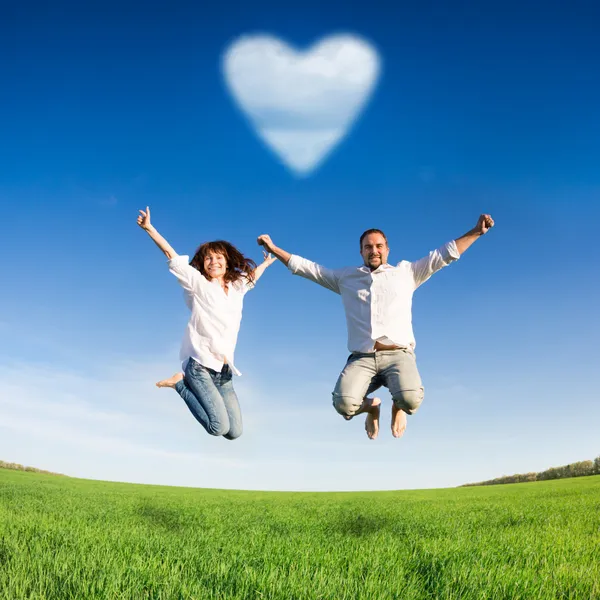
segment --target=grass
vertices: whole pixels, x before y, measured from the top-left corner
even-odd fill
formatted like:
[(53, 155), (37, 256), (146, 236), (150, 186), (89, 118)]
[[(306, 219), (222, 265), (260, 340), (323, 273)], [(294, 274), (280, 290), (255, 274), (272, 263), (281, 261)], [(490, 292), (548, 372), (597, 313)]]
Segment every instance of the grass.
[(332, 599), (478, 599), (483, 600), (600, 599), (600, 476), (513, 485), (419, 491), (356, 493), (281, 493), (221, 491), (97, 482), (0, 469), (0, 599), (154, 599)]

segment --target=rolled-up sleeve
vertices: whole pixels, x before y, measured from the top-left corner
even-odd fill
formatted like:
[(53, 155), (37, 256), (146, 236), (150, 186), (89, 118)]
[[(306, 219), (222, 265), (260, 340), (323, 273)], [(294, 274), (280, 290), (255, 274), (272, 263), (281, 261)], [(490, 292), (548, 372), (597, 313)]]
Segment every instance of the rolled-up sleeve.
[(200, 272), (189, 264), (189, 256), (185, 255), (178, 255), (167, 261), (167, 264), (170, 272), (176, 277), (183, 288), (188, 292), (193, 293), (198, 291), (207, 281)]
[(255, 282), (252, 282), (247, 278), (243, 276), (239, 279), (239, 283), (238, 283), (240, 291), (243, 295), (244, 295), (255, 287)]
[(292, 255), (288, 262), (288, 268), (292, 274), (306, 278), (336, 293), (340, 294), (339, 281), (339, 277), (337, 271), (324, 267), (314, 262), (301, 257), (297, 255)]
[(427, 256), (411, 263), (411, 267), (415, 284), (415, 289), (425, 282), (435, 273), (460, 258), (460, 254), (458, 251), (455, 240), (452, 240), (439, 248), (430, 252)]

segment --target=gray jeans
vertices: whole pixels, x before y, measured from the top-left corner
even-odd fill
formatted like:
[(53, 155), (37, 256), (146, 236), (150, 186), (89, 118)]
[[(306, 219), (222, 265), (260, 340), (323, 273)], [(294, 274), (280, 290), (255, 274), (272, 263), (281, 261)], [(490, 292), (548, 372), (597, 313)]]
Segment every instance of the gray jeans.
[(414, 414), (422, 403), (424, 396), (424, 389), (416, 363), (415, 351), (408, 349), (403, 349), (379, 351), (370, 353), (352, 353), (339, 377), (333, 393), (333, 404), (337, 412), (347, 418), (354, 416), (361, 406), (365, 397), (384, 385), (390, 392), (395, 406), (410, 415)]

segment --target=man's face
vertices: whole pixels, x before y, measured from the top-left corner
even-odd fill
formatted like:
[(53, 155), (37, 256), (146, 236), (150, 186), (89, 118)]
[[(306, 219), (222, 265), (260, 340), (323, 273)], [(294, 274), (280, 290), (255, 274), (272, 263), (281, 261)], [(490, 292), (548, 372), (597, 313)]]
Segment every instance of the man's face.
[(389, 254), (389, 249), (385, 239), (380, 233), (372, 233), (365, 236), (362, 243), (361, 254), (364, 260), (364, 264), (372, 270), (376, 269), (383, 264), (387, 263), (387, 259)]

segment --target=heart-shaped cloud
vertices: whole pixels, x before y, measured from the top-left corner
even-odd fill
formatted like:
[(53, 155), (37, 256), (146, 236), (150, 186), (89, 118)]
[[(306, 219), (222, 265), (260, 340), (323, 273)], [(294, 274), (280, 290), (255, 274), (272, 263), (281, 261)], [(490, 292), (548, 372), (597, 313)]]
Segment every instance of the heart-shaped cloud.
[(298, 175), (307, 175), (317, 167), (331, 150), (342, 140), (370, 97), (379, 75), (380, 65), (378, 54), (372, 46), (354, 35), (344, 34), (326, 38), (305, 53), (298, 53), (273, 36), (244, 36), (233, 43), (224, 55), (223, 68), (227, 86), (241, 109), (247, 116), (261, 138), (280, 158), (284, 163)]

